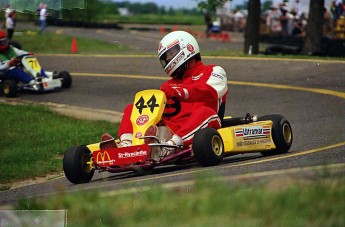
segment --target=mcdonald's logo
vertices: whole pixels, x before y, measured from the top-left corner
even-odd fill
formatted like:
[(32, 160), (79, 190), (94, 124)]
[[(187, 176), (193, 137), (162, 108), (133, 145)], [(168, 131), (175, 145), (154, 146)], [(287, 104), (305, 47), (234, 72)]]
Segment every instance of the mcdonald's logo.
[(115, 161), (111, 159), (109, 153), (106, 151), (102, 152), (98, 152), (96, 159), (96, 161), (98, 164), (105, 165), (109, 164), (112, 165)]

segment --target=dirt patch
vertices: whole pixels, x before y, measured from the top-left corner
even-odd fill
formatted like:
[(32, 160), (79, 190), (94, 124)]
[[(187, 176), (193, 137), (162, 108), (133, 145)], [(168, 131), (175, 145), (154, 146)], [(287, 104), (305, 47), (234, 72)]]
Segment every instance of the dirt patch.
[(47, 182), (47, 181), (52, 180), (63, 177), (64, 175), (62, 172), (60, 173), (56, 173), (50, 174), (46, 176), (42, 177), (38, 177), (30, 179), (23, 180), (16, 182), (8, 183), (9, 187), (11, 187), (7, 190), (10, 190), (26, 186), (36, 184)]

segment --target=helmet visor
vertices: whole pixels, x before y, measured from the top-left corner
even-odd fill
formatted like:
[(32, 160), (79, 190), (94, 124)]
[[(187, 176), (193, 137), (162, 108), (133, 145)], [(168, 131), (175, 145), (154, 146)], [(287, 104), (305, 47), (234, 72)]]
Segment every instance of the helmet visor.
[(160, 62), (163, 68), (165, 68), (168, 63), (180, 52), (180, 46), (177, 44), (167, 50), (166, 52), (162, 54), (160, 58)]

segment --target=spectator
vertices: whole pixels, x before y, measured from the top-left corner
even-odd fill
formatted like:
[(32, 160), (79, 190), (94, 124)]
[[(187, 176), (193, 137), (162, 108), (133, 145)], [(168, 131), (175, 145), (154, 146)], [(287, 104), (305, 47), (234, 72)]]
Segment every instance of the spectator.
[(11, 6), (9, 3), (6, 7), (5, 13), (5, 17), (3, 21), (2, 22), (2, 28), (5, 29), (6, 29), (6, 20), (8, 16), (8, 15), (12, 10)]
[(40, 31), (43, 35), (46, 31), (46, 28), (47, 24), (46, 20), (48, 15), (47, 9), (47, 5), (46, 4), (42, 4), (42, 7), (40, 11)]
[(324, 12), (323, 29), (323, 33), (324, 35), (328, 35), (331, 34), (332, 30), (332, 26), (331, 13), (326, 9), (328, 8), (324, 7), (323, 12)]
[(270, 10), (267, 15), (266, 19), (266, 23), (269, 28), (270, 32), (270, 34), (275, 35), (280, 34), (282, 30), (282, 29), (280, 21), (280, 13), (276, 7), (272, 6), (271, 6)]
[(212, 17), (210, 13), (211, 12), (206, 11), (204, 15), (204, 18), (206, 26), (206, 32), (205, 30), (206, 37), (210, 37), (209, 36), (211, 32), (212, 26)]
[(294, 26), (292, 31), (291, 36), (296, 37), (304, 37), (305, 35), (305, 30), (303, 24), (303, 22), (301, 21), (295, 20), (294, 22)]
[(12, 11), (11, 5), (9, 3), (6, 7), (5, 14), (5, 20), (8, 16)]
[(337, 0), (335, 1), (336, 7), (336, 11), (337, 19), (339, 19), (342, 15), (343, 17), (344, 10), (342, 2), (342, 0)]
[(288, 36), (289, 32), (288, 34), (288, 22), (289, 18), (288, 15), (288, 11), (286, 7), (285, 3), (280, 3), (279, 6), (279, 10), (281, 15), (280, 16), (280, 20), (282, 32), (283, 37), (284, 36)]
[(12, 40), (14, 32), (15, 26), (15, 17), (16, 11), (14, 10), (12, 10), (8, 15), (7, 19), (6, 17), (6, 22), (7, 36), (8, 40)]
[(44, 4), (42, 3), (40, 3), (37, 10), (36, 11), (36, 15), (38, 16), (37, 25), (40, 26), (40, 12), (43, 7)]

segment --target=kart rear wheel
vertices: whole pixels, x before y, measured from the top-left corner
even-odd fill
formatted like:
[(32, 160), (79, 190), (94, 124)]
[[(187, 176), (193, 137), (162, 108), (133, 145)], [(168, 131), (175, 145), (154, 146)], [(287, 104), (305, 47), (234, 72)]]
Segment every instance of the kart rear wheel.
[(18, 91), (18, 89), (17, 84), (15, 80), (6, 80), (2, 83), (1, 90), (2, 88), (2, 93), (7, 97), (15, 97), (17, 95)]
[(261, 153), (265, 156), (271, 156), (271, 155), (287, 153), (291, 146), (293, 141), (293, 135), (291, 126), (289, 122), (284, 116), (277, 114), (271, 114), (273, 115), (268, 115), (262, 116), (258, 118), (258, 121), (270, 120), (273, 122), (272, 131), (272, 136), (276, 149), (268, 151), (262, 152)]
[(61, 71), (59, 74), (59, 77), (62, 78), (62, 88), (70, 88), (70, 87), (72, 83), (72, 78), (69, 72), (65, 71)]
[(197, 131), (194, 136), (192, 145), (193, 151), (195, 158), (200, 165), (205, 167), (210, 166), (214, 166), (220, 164), (223, 159), (224, 155), (224, 146), (223, 141), (220, 135), (216, 129), (212, 128), (205, 128)]
[(89, 163), (92, 159), (92, 155), (89, 149), (85, 146), (81, 146), (77, 147), (74, 147), (70, 148), (65, 152), (63, 160), (63, 168), (66, 178), (71, 182), (75, 184), (85, 183), (90, 182), (94, 174), (94, 168), (92, 168), (90, 163)]

